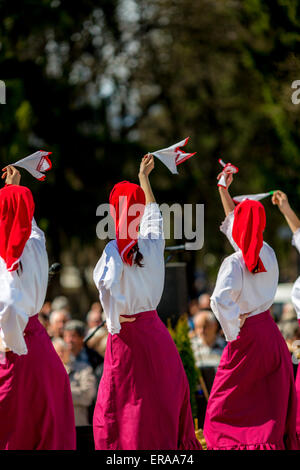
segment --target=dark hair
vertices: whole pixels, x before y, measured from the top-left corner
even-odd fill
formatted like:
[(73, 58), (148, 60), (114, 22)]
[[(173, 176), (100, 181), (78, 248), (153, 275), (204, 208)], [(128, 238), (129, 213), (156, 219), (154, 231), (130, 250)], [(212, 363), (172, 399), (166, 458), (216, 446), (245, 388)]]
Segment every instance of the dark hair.
[[(141, 267), (145, 266), (142, 264), (143, 259), (143, 255), (142, 254), (139, 250), (138, 244), (137, 242), (131, 250), (130, 249), (130, 254), (132, 253), (134, 257), (133, 261), (135, 265), (139, 266), (137, 267)], [(134, 255), (135, 253), (135, 257)]]
[(259, 261), (258, 261), (256, 266), (255, 267), (254, 269), (253, 267), (252, 274), (255, 274), (259, 272)]
[(19, 266), (17, 270), (17, 273), (20, 278), (20, 274), (24, 273), (23, 272), (23, 268), (22, 263), (23, 262), (19, 261)]
[(79, 320), (69, 320), (65, 325), (64, 330), (67, 331), (75, 331), (77, 335), (81, 337), (82, 339), (85, 335), (85, 323)]

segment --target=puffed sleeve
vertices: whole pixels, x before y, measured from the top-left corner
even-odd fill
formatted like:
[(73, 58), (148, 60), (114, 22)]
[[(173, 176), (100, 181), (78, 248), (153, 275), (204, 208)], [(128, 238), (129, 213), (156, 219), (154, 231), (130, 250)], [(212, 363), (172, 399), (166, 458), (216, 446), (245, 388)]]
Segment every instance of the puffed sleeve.
[(234, 219), (234, 211), (231, 211), (226, 217), (222, 223), (220, 227), (220, 231), (225, 234), (235, 251), (239, 251), (239, 249), (235, 242), (234, 241), (232, 235), (232, 231)]
[(239, 315), (242, 313), (237, 302), (242, 289), (242, 268), (239, 262), (235, 257), (235, 255), (232, 255), (223, 261), (219, 271), (215, 288), (211, 298), (211, 307), (216, 317), (220, 323), (227, 341), (232, 341), (236, 339), (240, 331), (239, 320)]
[(139, 238), (145, 238), (157, 240), (164, 240), (163, 225), (163, 218), (161, 212), (157, 203), (152, 202), (147, 204), (141, 221)]
[(93, 277), (100, 294), (100, 300), (104, 309), (106, 316), (107, 329), (112, 335), (120, 332), (121, 328), (119, 318), (119, 314), (126, 302), (124, 295), (120, 292), (120, 281), (123, 270), (123, 263), (114, 241), (110, 241), (106, 246), (103, 253), (94, 270)]
[[(297, 314), (298, 320), (300, 320), (300, 275), (295, 282), (292, 291), (291, 295), (291, 299)], [(299, 253), (300, 253), (300, 227), (293, 235), (292, 241), (292, 245), (295, 246)]]
[(292, 245), (295, 246), (299, 253), (300, 253), (300, 227), (293, 235), (292, 241)]
[(27, 354), (27, 347), (24, 338), (24, 331), (28, 321), (27, 313), (22, 308), (22, 292), (19, 285), (19, 281), (17, 272), (8, 272), (2, 261), (0, 269), (0, 333), (3, 347), (8, 348), (15, 353), (19, 355)]
[(32, 221), (32, 229), (30, 238), (33, 238), (38, 240), (45, 244), (45, 237), (44, 233), (38, 226), (35, 220), (35, 218), (33, 218)]

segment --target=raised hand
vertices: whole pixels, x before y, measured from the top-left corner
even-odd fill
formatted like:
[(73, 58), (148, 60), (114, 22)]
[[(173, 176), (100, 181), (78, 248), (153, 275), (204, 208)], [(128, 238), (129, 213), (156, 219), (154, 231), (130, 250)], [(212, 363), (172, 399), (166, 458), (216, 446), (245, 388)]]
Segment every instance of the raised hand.
[(21, 176), (20, 172), (13, 166), (12, 165), (8, 165), (8, 166), (3, 168), (2, 171), (3, 173), (1, 177), (3, 179), (5, 179), (5, 184), (9, 184), (18, 185), (20, 184)]
[(279, 190), (278, 190), (274, 192), (272, 196), (272, 201), (273, 205), (277, 205), (281, 212), (284, 214), (289, 210), (290, 210), (290, 207), (287, 195), (283, 192)]
[(222, 171), (224, 172), (219, 173), (217, 177), (217, 180), (221, 180), (220, 179), (223, 174), (225, 176), (226, 188), (227, 190), (231, 184), (233, 180), (233, 174), (231, 173), (227, 173), (226, 171)]
[(272, 199), (272, 203), (277, 206), (284, 216), (289, 226), (293, 233), (295, 233), (300, 227), (300, 220), (295, 213), (291, 207), (289, 203), (287, 195), (283, 192), (279, 190), (278, 190), (273, 193)]
[(232, 173), (228, 173), (224, 171), (218, 174), (217, 179), (219, 180), (223, 174), (225, 177), (226, 188), (222, 186), (218, 186), (218, 188), (222, 203), (226, 217), (230, 212), (234, 211), (235, 205), (229, 193), (228, 189), (233, 180), (233, 176)]
[(139, 175), (142, 175), (149, 176), (154, 167), (154, 156), (151, 154), (146, 154), (142, 159), (140, 166), (139, 173)]

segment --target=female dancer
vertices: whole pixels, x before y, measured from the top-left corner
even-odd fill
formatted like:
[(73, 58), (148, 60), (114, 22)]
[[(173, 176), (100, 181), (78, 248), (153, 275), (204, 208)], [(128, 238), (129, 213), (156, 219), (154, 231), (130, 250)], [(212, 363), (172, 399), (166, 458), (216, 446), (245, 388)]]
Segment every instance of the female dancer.
[(235, 207), (228, 190), (233, 175), (226, 175), (227, 188), (218, 187), (226, 216), (220, 230), (226, 235), (236, 251), (224, 260), (220, 268), (215, 289), (211, 298), (211, 307), (222, 327), (228, 343), (221, 358), (208, 403), (204, 427), (204, 434), (209, 449), (263, 450), (282, 449), (298, 449), (296, 433), (296, 395), (291, 358), (285, 342), (270, 314), (269, 310), (274, 298), (278, 281), (278, 266), (274, 251), (267, 243), (263, 242), (263, 233), (266, 221), (264, 208), (260, 202), (247, 199)]
[[(284, 216), (289, 226), (293, 233), (292, 243), (297, 249), (300, 254), (300, 221), (296, 214), (290, 206), (288, 199), (285, 193), (281, 191), (276, 191), (272, 197), (272, 201), (275, 206), (276, 204)], [(300, 326), (300, 275), (294, 284), (292, 292), (292, 302), (296, 311), (298, 319)], [(296, 387), (298, 403), (297, 408), (297, 420), (296, 424), (297, 428), (297, 434), (300, 443), (300, 368), (298, 364), (296, 380)]]
[[(110, 195), (111, 212), (115, 220), (116, 232), (116, 239), (108, 243), (94, 271), (94, 279), (100, 293), (100, 299), (107, 317), (107, 325), (109, 334), (104, 364), (104, 372), (100, 383), (93, 421), (95, 445), (97, 450), (141, 450), (202, 449), (195, 436), (189, 398), (189, 386), (178, 351), (167, 329), (157, 315), (156, 308), (162, 295), (164, 280), (164, 246), (162, 217), (153, 195), (148, 177), (154, 166), (154, 156), (148, 155), (142, 158), (139, 175), (140, 186), (124, 181), (115, 185)], [(138, 225), (140, 221), (140, 231), (138, 235)], [(138, 209), (140, 216), (135, 216)]]
[(34, 221), (34, 203), (31, 191), (25, 187), (19, 186), (20, 174), (14, 167), (7, 166), (2, 176), (6, 177), (6, 186), (0, 190), (0, 328), (1, 346), (0, 375), (0, 450), (75, 450), (75, 428), (73, 407), (68, 376), (52, 345), (50, 338), (38, 319), (38, 313), (42, 307), (46, 294), (48, 278), (48, 262), (44, 235)]

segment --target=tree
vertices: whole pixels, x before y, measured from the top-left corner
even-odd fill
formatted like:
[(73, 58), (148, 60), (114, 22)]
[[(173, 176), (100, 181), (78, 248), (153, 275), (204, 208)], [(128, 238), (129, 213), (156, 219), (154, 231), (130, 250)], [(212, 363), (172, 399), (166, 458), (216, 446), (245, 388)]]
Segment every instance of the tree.
[[(122, 179), (136, 180), (139, 158), (146, 152), (167, 146), (186, 136), (191, 135), (190, 149), (199, 154), (180, 167), (180, 177), (174, 177), (158, 162), (152, 178), (158, 202), (205, 203), (205, 244), (201, 252), (190, 253), (189, 270), (191, 278), (197, 267), (204, 270), (209, 282), (213, 285), (221, 259), (230, 248), (217, 229), (223, 215), (215, 185), (219, 157), (240, 167), (240, 172), (233, 185), (232, 194), (242, 194), (280, 188), (287, 192), (295, 209), (300, 213), (299, 152), (299, 108), (291, 103), (291, 82), (300, 77), (299, 44), (299, 6), (296, 0), (225, 0), (221, 2), (209, 0), (102, 0), (96, 4), (91, 1), (78, 1), (75, 8), (71, 0), (25, 0), (17, 10), (14, 3), (2, 0), (0, 4), (1, 23), (0, 28), (0, 78), (7, 84), (7, 105), (0, 105), (1, 160), (4, 164), (23, 157), (39, 147), (53, 151), (54, 168), (46, 184), (35, 183), (24, 175), (24, 182), (30, 184), (37, 201), (37, 220), (46, 231), (50, 259), (78, 266), (81, 274), (82, 288), (77, 298), (81, 310), (96, 293), (87, 280), (86, 269), (94, 266), (104, 244), (95, 237), (96, 209), (99, 204), (107, 201), (109, 192), (114, 183)], [(282, 279), (293, 279), (297, 273), (290, 241), (279, 236), (278, 230), (283, 223), (280, 214), (266, 201), (268, 224), (266, 238), (274, 247), (279, 258)], [(197, 295), (190, 284), (190, 296)]]
[(196, 368), (195, 361), (188, 333), (189, 333), (189, 328), (186, 316), (179, 317), (179, 319), (173, 330), (169, 324), (168, 328), (170, 333), (175, 343), (179, 353), (188, 379), (190, 390), (190, 398), (193, 416), (197, 418), (197, 409), (196, 400), (195, 396), (197, 387), (198, 379), (200, 372)]

